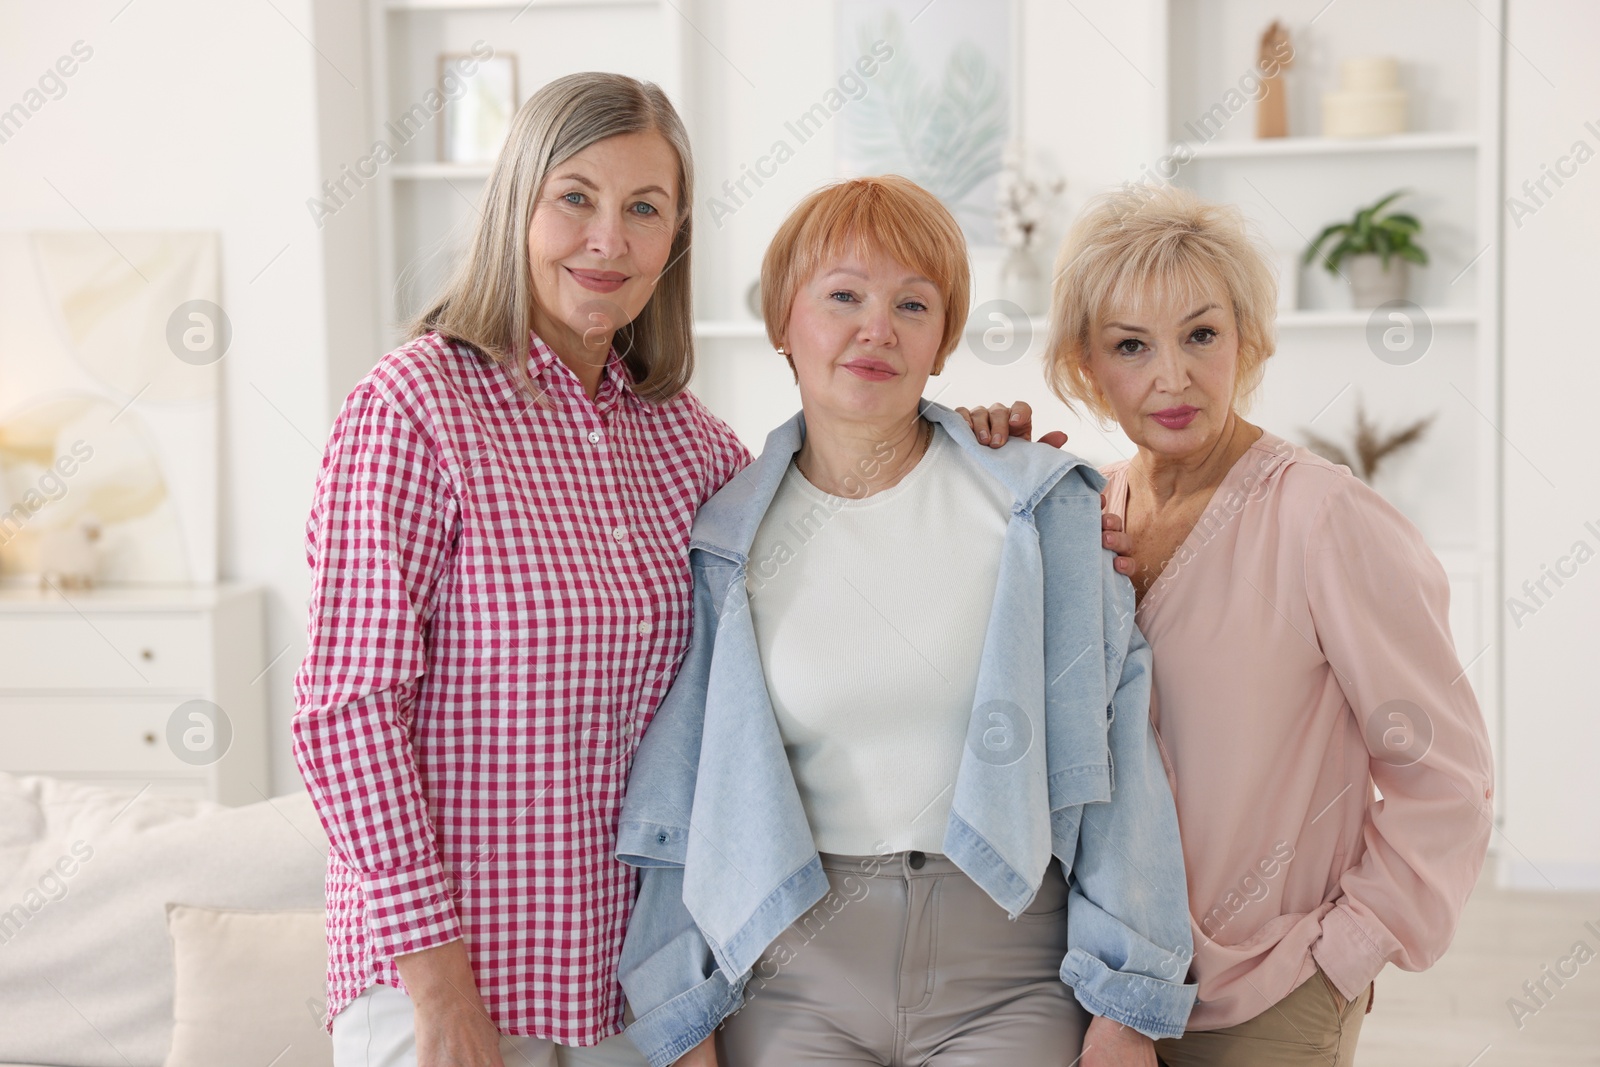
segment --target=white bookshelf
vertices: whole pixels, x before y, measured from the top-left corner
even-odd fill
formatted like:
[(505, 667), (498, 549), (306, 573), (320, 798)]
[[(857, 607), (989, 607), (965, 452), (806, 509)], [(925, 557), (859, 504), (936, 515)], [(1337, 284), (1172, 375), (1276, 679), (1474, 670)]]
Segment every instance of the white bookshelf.
[(522, 12), (539, 9), (562, 8), (604, 7), (609, 8), (633, 6), (654, 8), (657, 0), (384, 0), (382, 6), (392, 11), (497, 11)]
[(1195, 159), (1230, 159), (1255, 157), (1417, 153), (1432, 152), (1472, 152), (1478, 149), (1481, 140), (1475, 132), (1446, 132), (1398, 133), (1387, 137), (1359, 138), (1332, 138), (1317, 136), (1296, 136), (1258, 140), (1215, 141), (1190, 145)]
[[(1502, 733), (1500, 525), (1502, 494), (1500, 359), (1501, 187), (1502, 2), (1467, 5), (1431, 0), (1398, 5), (1383, 0), (1349, 0), (1288, 11), (1271, 0), (1165, 0), (1157, 43), (1161, 97), (1154, 140), (1163, 155), (1182, 140), (1192, 157), (1175, 180), (1210, 198), (1239, 204), (1273, 246), (1284, 252), (1300, 249), (1327, 224), (1397, 188), (1412, 191), (1399, 205), (1422, 218), (1429, 267), (1412, 269), (1411, 299), (1422, 307), (1433, 329), (1431, 347), (1421, 359), (1404, 367), (1384, 363), (1367, 350), (1366, 333), (1371, 311), (1351, 308), (1341, 285), (1316, 267), (1300, 269), (1301, 307), (1279, 314), (1278, 346), (1253, 418), (1295, 440), (1313, 418), (1318, 432), (1345, 435), (1357, 393), (1383, 424), (1436, 413), (1429, 436), (1377, 486), (1423, 530), (1445, 566), (1452, 588), (1451, 622), (1461, 659), (1490, 724), (1498, 755)], [(1391, 54), (1402, 62), (1402, 86), (1409, 94), (1410, 132), (1379, 138), (1349, 139), (1320, 137), (1320, 93), (1335, 86), (1340, 59)], [(1255, 61), (1259, 35), (1275, 17), (1286, 21), (1297, 56), (1287, 73), (1290, 137), (1255, 140), (1253, 106), (1245, 106), (1206, 139), (1194, 136), (1199, 120)]]
[[(1358, 309), (1318, 309), (1280, 312), (1277, 319), (1280, 335), (1289, 330), (1357, 328), (1365, 328), (1372, 314), (1372, 310)], [(1433, 326), (1455, 326), (1472, 327), (1477, 325), (1478, 315), (1474, 308), (1457, 308), (1423, 307), (1424, 312)]]
[[(478, 40), (488, 44), (496, 55), (513, 54), (517, 60), (519, 105), (543, 84), (559, 76), (585, 70), (616, 70), (657, 82), (682, 109), (684, 19), (667, 0), (368, 0), (370, 69), (374, 71), (371, 124), (376, 138), (395, 140), (386, 123), (405, 112), (436, 84), (438, 55), (467, 53)], [(441, 162), (437, 153), (439, 116), (435, 116), (374, 178), (380, 317), (386, 347), (400, 342), (399, 327), (439, 285), (469, 235), (491, 164)]]
[(491, 170), (491, 164), (436, 162), (397, 163), (393, 164), (393, 178), (398, 181), (482, 180), (487, 178)]

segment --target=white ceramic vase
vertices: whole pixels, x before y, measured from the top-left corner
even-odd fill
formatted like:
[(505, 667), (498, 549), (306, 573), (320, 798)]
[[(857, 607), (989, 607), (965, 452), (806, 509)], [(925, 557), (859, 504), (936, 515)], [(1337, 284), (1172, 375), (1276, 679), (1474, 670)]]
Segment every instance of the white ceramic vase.
[(1020, 246), (1009, 248), (1001, 267), (1000, 279), (1002, 297), (1017, 305), (1030, 315), (1044, 315), (1048, 310), (1050, 297), (1048, 279), (1030, 249)]
[(1342, 271), (1350, 283), (1353, 308), (1376, 308), (1389, 301), (1405, 299), (1407, 290), (1406, 261), (1392, 256), (1388, 269), (1384, 268), (1382, 257), (1376, 254), (1361, 254), (1346, 257), (1342, 264)]

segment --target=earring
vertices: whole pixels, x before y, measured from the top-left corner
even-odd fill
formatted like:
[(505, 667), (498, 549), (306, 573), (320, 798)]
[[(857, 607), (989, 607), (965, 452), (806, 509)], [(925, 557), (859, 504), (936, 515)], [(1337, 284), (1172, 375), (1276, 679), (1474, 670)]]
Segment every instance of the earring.
[(779, 345), (776, 349), (776, 353), (782, 355), (786, 355), (788, 354), (783, 346)]

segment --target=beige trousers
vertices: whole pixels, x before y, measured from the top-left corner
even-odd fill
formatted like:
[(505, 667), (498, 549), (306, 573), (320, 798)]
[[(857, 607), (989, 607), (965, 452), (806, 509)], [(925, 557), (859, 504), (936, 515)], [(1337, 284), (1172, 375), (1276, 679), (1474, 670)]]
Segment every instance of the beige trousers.
[(1164, 1067), (1352, 1067), (1357, 1043), (1372, 988), (1347, 1003), (1320, 969), (1281, 1001), (1256, 1017), (1235, 1026), (1213, 1031), (1190, 1031), (1181, 1038), (1157, 1041), (1156, 1052)]
[(1054, 861), (1033, 904), (1015, 922), (951, 861), (939, 855), (911, 852), (879, 857), (822, 856), (832, 892), (775, 941), (754, 967), (743, 1006), (719, 1031), (719, 1067), (870, 1067), (998, 1067), (1063, 1067), (1077, 1060), (1088, 1018), (1058, 974), (1067, 946), (1067, 885)]
[[(334, 1067), (417, 1067), (413, 1004), (404, 992), (376, 983), (334, 1017), (332, 1032)], [(562, 1046), (540, 1038), (502, 1034), (500, 1051), (504, 1067), (646, 1067), (646, 1062), (626, 1036), (616, 1035), (591, 1048)]]

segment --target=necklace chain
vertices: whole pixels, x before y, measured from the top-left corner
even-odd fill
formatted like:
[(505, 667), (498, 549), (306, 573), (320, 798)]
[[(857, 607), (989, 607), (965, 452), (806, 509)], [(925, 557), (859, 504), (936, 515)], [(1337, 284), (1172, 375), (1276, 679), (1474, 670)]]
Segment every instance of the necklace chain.
[[(929, 449), (935, 432), (933, 424), (919, 416), (918, 421), (919, 425), (917, 430), (919, 441), (913, 461), (898, 473), (894, 484), (898, 484), (917, 464)], [(854, 495), (834, 493), (832, 489), (821, 486), (811, 479), (809, 475), (805, 475), (807, 479), (819, 488), (834, 495)]]
[(933, 434), (933, 424), (919, 417), (918, 422), (918, 435), (919, 445), (911, 462), (901, 471), (896, 479), (896, 484), (906, 476), (920, 461), (930, 447)]

